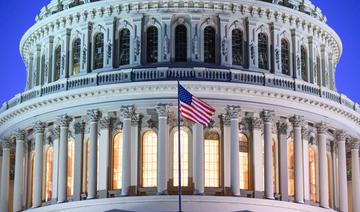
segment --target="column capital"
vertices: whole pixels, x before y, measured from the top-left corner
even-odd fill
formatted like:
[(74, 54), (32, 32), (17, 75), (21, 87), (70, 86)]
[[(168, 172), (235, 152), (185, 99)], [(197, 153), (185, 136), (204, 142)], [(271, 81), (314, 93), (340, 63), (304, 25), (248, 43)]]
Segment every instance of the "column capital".
[(2, 150), (7, 150), (11, 148), (11, 141), (7, 139), (4, 139), (1, 144), (2, 148)]
[(36, 134), (39, 133), (44, 133), (45, 127), (45, 123), (41, 122), (42, 121), (38, 121), (34, 123), (34, 127), (33, 128)]
[(51, 132), (53, 135), (54, 136), (57, 138), (59, 138), (60, 134), (60, 126), (59, 125), (55, 125), (51, 131)]
[(99, 110), (97, 109), (93, 109), (95, 110), (88, 110), (87, 112), (87, 116), (90, 122), (98, 122), (99, 120), (102, 116), (102, 112)]
[(347, 137), (347, 133), (343, 130), (338, 130), (336, 133), (336, 139), (337, 143), (345, 142), (343, 143), (345, 143)]
[(302, 137), (309, 141), (311, 133), (311, 129), (310, 131), (309, 128), (307, 126), (303, 125), (301, 130), (302, 134)]
[(274, 111), (270, 110), (263, 110), (260, 115), (260, 116), (264, 122), (264, 123), (268, 123), (273, 121)]
[(169, 110), (169, 105), (167, 104), (159, 104), (157, 105), (156, 106), (156, 110), (160, 118), (167, 118), (167, 117)]
[(61, 128), (62, 127), (69, 127), (70, 123), (72, 120), (72, 118), (66, 114), (64, 114), (60, 116), (59, 115), (58, 122)]
[(107, 116), (100, 119), (100, 129), (108, 129), (111, 121), (111, 118)]
[(230, 126), (231, 124), (231, 119), (230, 115), (226, 113), (227, 114), (222, 114), (223, 122), (224, 125), (226, 126)]
[(241, 107), (236, 105), (227, 105), (226, 110), (228, 115), (229, 115), (231, 119), (237, 119), (239, 118), (239, 114), (241, 111)]
[(325, 122), (321, 122), (316, 125), (316, 126), (318, 134), (324, 134), (328, 128), (326, 123)]
[(16, 141), (18, 142), (19, 141), (24, 141), (25, 137), (25, 131), (20, 129), (17, 129), (15, 132)]
[(249, 120), (251, 120), (251, 125), (253, 129), (262, 129), (263, 122), (261, 118), (255, 117), (253, 117)]
[(133, 113), (132, 117), (131, 118), (131, 126), (137, 126), (139, 123), (140, 118), (140, 114), (136, 113)]
[(131, 119), (131, 117), (135, 111), (135, 106), (133, 105), (129, 105), (125, 106), (121, 106), (120, 111), (121, 114), (124, 119)]
[(293, 127), (302, 127), (304, 122), (304, 120), (303, 116), (295, 115), (289, 119), (290, 121), (293, 125)]
[(278, 131), (279, 133), (285, 135), (283, 134), (287, 135), (288, 127), (288, 123), (286, 121), (282, 120), (283, 121), (279, 121), (277, 124)]
[(355, 150), (359, 150), (360, 148), (360, 141), (357, 139), (352, 139), (350, 143), (350, 146), (352, 150), (355, 149)]
[(75, 134), (80, 134), (84, 132), (85, 128), (85, 122), (82, 120), (78, 120), (74, 122), (73, 125), (74, 130)]

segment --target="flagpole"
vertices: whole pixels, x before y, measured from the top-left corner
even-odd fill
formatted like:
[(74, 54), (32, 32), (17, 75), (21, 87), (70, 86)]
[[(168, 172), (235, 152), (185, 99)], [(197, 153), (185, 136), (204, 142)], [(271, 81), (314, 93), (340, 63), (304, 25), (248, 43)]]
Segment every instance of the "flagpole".
[(180, 140), (181, 136), (180, 131), (181, 133), (180, 124), (180, 99), (179, 95), (180, 87), (180, 83), (178, 80), (178, 124), (177, 122), (178, 126), (178, 186), (179, 208), (179, 212), (182, 212), (182, 195), (181, 178), (181, 144)]

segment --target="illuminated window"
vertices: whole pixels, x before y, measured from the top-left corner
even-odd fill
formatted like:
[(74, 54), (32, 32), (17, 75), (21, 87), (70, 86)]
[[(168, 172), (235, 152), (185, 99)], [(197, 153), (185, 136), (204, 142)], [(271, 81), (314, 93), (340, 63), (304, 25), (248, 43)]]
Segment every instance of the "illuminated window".
[(158, 60), (158, 29), (154, 26), (152, 26), (147, 29), (147, 63), (156, 63)]
[(281, 60), (282, 74), (289, 75), (290, 75), (290, 52), (289, 43), (286, 39), (282, 39), (281, 42)]
[(304, 81), (308, 81), (307, 74), (308, 73), (307, 66), (307, 54), (306, 50), (304, 46), (301, 46), (301, 74), (302, 78)]
[(321, 61), (319, 56), (317, 56), (316, 59), (316, 70), (315, 70), (317, 73), (317, 82), (320, 87), (321, 85), (321, 79), (320, 81), (321, 77), (320, 78), (321, 74)]
[(68, 196), (72, 196), (73, 194), (73, 187), (74, 169), (74, 142), (71, 138), (68, 142), (68, 153), (67, 170), (67, 194)]
[(51, 200), (52, 192), (52, 176), (53, 152), (53, 148), (51, 147), (49, 147), (46, 152), (46, 159), (45, 182), (45, 201), (49, 201)]
[(104, 35), (103, 33), (99, 33), (95, 35), (94, 42), (94, 51), (93, 68), (94, 70), (103, 68), (104, 50)]
[(123, 29), (120, 31), (119, 42), (119, 49), (120, 47), (119, 53), (120, 65), (128, 65), (130, 62), (130, 31), (127, 29)]
[(239, 168), (240, 174), (240, 189), (243, 189), (248, 190), (249, 188), (249, 142), (247, 136), (241, 133), (240, 133), (239, 137), (240, 139), (239, 158), (240, 170)]
[(55, 49), (54, 62), (54, 81), (55, 81), (59, 80), (60, 76), (61, 68), (61, 46), (59, 46)]
[[(84, 146), (84, 158), (83, 165), (84, 163), (83, 174), (83, 192), (87, 192), (88, 187), (89, 169), (89, 164), (90, 146), (90, 141), (91, 140), (87, 139)], [(97, 164), (97, 176), (99, 179), (99, 172), (98, 174), (99, 166), (99, 141), (97, 141), (97, 159), (98, 157)], [(99, 183), (99, 180), (96, 182)]]
[(72, 68), (71, 75), (76, 75), (80, 73), (80, 64), (81, 46), (81, 41), (79, 37), (78, 39), (74, 40), (72, 47)]
[(33, 150), (30, 155), (31, 155), (30, 158), (30, 177), (29, 194), (29, 201), (28, 203), (29, 207), (32, 207), (33, 194), (34, 190), (33, 186), (34, 184), (34, 176), (35, 160), (35, 154)]
[(259, 33), (258, 36), (258, 65), (260, 69), (264, 69), (267, 70), (269, 69), (269, 65), (268, 48), (268, 39), (265, 33)]
[(215, 63), (215, 59), (216, 39), (216, 32), (214, 28), (209, 26), (204, 29), (204, 62), (207, 63)]
[(275, 192), (277, 187), (276, 184), (277, 186), (276, 179), (277, 181), (277, 176), (276, 161), (277, 163), (276, 158), (276, 149), (277, 145), (276, 144), (276, 140), (274, 139), (272, 139), (272, 154), (273, 162), (272, 166), (273, 170), (273, 188)]
[(187, 28), (183, 25), (178, 25), (175, 30), (175, 61), (178, 62), (186, 62), (187, 60)]
[(309, 171), (310, 189), (310, 201), (315, 202), (316, 202), (317, 198), (316, 183), (316, 156), (315, 149), (312, 147), (310, 147), (309, 150)]
[(328, 184), (328, 189), (329, 205), (331, 209), (333, 207), (332, 200), (331, 183), (332, 185), (331, 176), (331, 156), (329, 155), (327, 155), (327, 168)]
[(220, 142), (218, 133), (212, 131), (212, 132), (207, 133), (205, 137), (204, 151), (205, 159), (205, 187), (219, 187), (220, 185)]
[(144, 134), (142, 144), (142, 187), (156, 187), (157, 185), (157, 134), (152, 131), (148, 131)]
[(242, 31), (238, 29), (234, 29), (232, 32), (232, 60), (234, 65), (243, 65), (243, 36)]
[(112, 148), (113, 154), (113, 167), (112, 184), (112, 188), (115, 189), (121, 189), (122, 185), (122, 165), (123, 167), (122, 161), (123, 141), (123, 134), (121, 133), (117, 133), (114, 138), (113, 141), (113, 150)]
[[(184, 187), (188, 186), (188, 178), (189, 172), (188, 174), (189, 167), (189, 163), (188, 159), (189, 155), (188, 149), (189, 145), (189, 137), (187, 132), (183, 130), (180, 131), (181, 153), (181, 183), (182, 187)], [(173, 186), (177, 186), (179, 185), (178, 178), (178, 169), (179, 171), (178, 162), (178, 133), (177, 131), (174, 135), (174, 141), (173, 162), (174, 160), (173, 167)]]
[(294, 143), (292, 139), (288, 139), (287, 149), (288, 153), (288, 195), (290, 196), (294, 196)]

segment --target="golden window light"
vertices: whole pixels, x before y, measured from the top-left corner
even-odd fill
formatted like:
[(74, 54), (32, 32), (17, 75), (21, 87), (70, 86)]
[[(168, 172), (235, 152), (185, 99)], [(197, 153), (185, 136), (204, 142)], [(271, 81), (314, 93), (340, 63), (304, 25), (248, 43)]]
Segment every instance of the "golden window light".
[(317, 198), (316, 181), (316, 156), (315, 149), (312, 147), (310, 147), (309, 150), (309, 167), (310, 191), (310, 201), (315, 202), (316, 202)]
[[(182, 176), (181, 177), (181, 181), (182, 187), (187, 186), (188, 186), (188, 178), (189, 172), (188, 174), (189, 166), (189, 159), (188, 161), (189, 155), (189, 148), (188, 150), (189, 143), (188, 134), (186, 131), (182, 130), (180, 131), (181, 153), (181, 172)], [(174, 135), (173, 161), (173, 186), (177, 186), (179, 185), (178, 178), (178, 169), (179, 171), (178, 162), (178, 133), (177, 131)]]
[(294, 143), (292, 139), (288, 139), (288, 145), (287, 143), (288, 153), (288, 195), (290, 196), (294, 196), (294, 160)]
[(144, 134), (142, 144), (142, 187), (156, 187), (157, 185), (157, 134), (153, 131), (148, 131)]
[(205, 138), (204, 150), (205, 160), (205, 187), (219, 187), (220, 185), (220, 144), (219, 135), (215, 132), (210, 132)]
[(68, 153), (67, 170), (67, 194), (68, 196), (72, 196), (73, 194), (73, 187), (74, 169), (74, 142), (71, 138), (68, 143)]
[(50, 201), (51, 200), (52, 192), (52, 178), (53, 158), (53, 148), (51, 147), (49, 147), (46, 152), (46, 163), (45, 186), (45, 199), (46, 201)]
[(240, 140), (239, 156), (240, 170), (239, 168), (240, 174), (240, 189), (243, 189), (248, 190), (249, 188), (249, 143), (248, 139), (246, 135), (242, 133), (241, 132), (239, 136)]
[(115, 189), (121, 189), (122, 187), (122, 168), (123, 164), (122, 161), (123, 141), (123, 135), (122, 133), (118, 133), (114, 136), (113, 143), (113, 147), (112, 149), (113, 153), (112, 157), (113, 155), (112, 161), (113, 159), (113, 164), (112, 173), (113, 171), (112, 180), (112, 188)]

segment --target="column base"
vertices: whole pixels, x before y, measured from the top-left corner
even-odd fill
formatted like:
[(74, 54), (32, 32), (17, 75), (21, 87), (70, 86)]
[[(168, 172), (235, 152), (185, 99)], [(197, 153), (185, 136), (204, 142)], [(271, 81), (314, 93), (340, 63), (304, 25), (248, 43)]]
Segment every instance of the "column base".
[(196, 191), (195, 190), (194, 195), (200, 195), (200, 196), (204, 195), (204, 192), (200, 192)]
[(270, 200), (275, 200), (275, 197), (266, 197), (266, 196), (263, 198)]
[(108, 191), (106, 190), (99, 190), (98, 193), (99, 193), (99, 197), (100, 199), (107, 198), (108, 194)]
[(168, 195), (168, 191), (166, 190), (159, 192), (158, 190), (157, 195)]
[(262, 191), (254, 191), (254, 198), (263, 198), (264, 196), (264, 192)]

